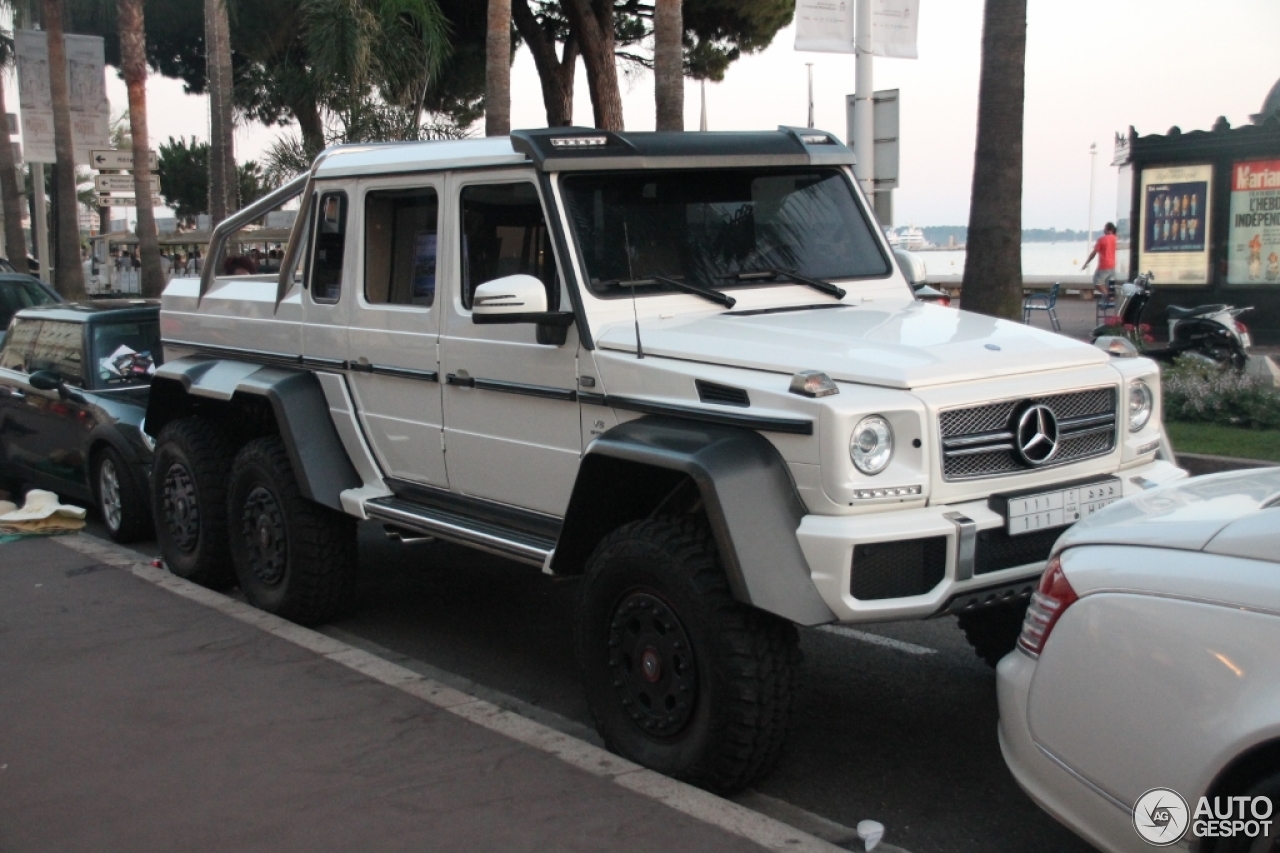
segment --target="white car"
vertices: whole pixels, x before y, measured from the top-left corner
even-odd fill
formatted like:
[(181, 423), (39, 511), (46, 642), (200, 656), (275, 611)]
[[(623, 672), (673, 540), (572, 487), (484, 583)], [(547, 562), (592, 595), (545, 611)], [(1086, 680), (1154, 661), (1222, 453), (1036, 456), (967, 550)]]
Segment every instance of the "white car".
[(1039, 805), (1097, 847), (1109, 851), (1147, 851), (1153, 844), (1197, 851), (1273, 853), (1280, 847), (1280, 728), (1280, 467), (1202, 477), (1151, 490), (1108, 507), (1072, 527), (1058, 542), (1029, 609), (1017, 649), (998, 666), (1001, 749), (1018, 783)]

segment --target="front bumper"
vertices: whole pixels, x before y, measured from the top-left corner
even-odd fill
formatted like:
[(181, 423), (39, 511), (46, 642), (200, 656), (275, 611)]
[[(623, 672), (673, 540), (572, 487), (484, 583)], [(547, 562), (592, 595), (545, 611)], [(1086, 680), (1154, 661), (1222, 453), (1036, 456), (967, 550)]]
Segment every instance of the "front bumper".
[[(1003, 758), (1018, 784), (1042, 809), (1097, 848), (1114, 853), (1141, 853), (1152, 849), (1138, 834), (1133, 825), (1132, 806), (1121, 803), (1071, 770), (1063, 763), (1035, 743), (1029, 726), (1028, 707), (1037, 661), (1021, 651), (1015, 650), (1002, 659), (997, 668), (997, 694), (999, 709), (998, 735)], [(1189, 849), (1184, 839), (1168, 849), (1179, 850)]]
[[(1043, 557), (1018, 565), (989, 570), (989, 566), (975, 565), (972, 550), (974, 538), (984, 531), (1000, 532), (1006, 523), (1004, 518), (983, 500), (853, 516), (805, 516), (796, 534), (809, 566), (814, 585), (839, 621), (851, 623), (915, 619), (959, 611), (988, 602), (1029, 595), (1044, 566)], [(940, 581), (930, 576), (920, 584), (904, 583), (910, 594), (885, 593), (854, 595), (855, 547), (904, 542), (925, 539), (932, 547), (945, 548)], [(1170, 462), (1156, 461), (1120, 473), (1123, 497), (1186, 475)]]

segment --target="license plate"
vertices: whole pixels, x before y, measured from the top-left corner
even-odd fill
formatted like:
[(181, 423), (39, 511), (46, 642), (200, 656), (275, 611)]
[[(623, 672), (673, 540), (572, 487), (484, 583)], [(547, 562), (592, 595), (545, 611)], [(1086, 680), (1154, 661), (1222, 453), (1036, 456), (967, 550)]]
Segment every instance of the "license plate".
[(1022, 535), (1072, 524), (1121, 499), (1122, 491), (1120, 480), (1115, 477), (1107, 480), (1061, 489), (1037, 493), (1006, 497), (1006, 531), (1011, 536)]

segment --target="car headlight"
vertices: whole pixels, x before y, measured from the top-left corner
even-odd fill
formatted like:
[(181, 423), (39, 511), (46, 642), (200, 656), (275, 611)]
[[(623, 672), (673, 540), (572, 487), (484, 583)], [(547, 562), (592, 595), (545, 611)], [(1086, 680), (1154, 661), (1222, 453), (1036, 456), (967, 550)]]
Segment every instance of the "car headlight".
[(893, 454), (893, 433), (889, 423), (883, 416), (875, 415), (862, 419), (856, 426), (851, 435), (850, 442), (850, 456), (857, 469), (865, 474), (873, 475), (885, 470)]
[(1141, 380), (1137, 380), (1129, 386), (1128, 401), (1129, 429), (1133, 432), (1140, 431), (1148, 422), (1152, 416), (1154, 405), (1154, 396), (1147, 384)]

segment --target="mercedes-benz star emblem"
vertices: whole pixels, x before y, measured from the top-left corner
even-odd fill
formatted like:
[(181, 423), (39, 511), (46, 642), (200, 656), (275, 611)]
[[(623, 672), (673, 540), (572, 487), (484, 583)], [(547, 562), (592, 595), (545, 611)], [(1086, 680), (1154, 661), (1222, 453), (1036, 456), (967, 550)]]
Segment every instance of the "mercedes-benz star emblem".
[(1041, 404), (1034, 404), (1027, 407), (1018, 418), (1015, 432), (1016, 448), (1019, 457), (1027, 464), (1034, 467), (1041, 466), (1049, 462), (1057, 453), (1059, 441), (1058, 422), (1055, 414), (1048, 406)]

